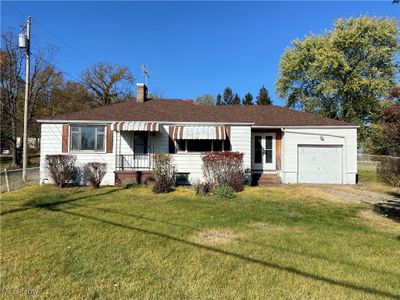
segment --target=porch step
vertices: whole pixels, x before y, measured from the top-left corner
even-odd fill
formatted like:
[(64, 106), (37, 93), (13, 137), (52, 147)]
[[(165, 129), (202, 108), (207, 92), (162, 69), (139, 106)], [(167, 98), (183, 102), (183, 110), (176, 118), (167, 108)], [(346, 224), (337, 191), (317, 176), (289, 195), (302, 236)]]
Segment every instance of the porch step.
[(259, 177), (258, 184), (260, 186), (277, 185), (282, 183), (281, 180), (280, 176), (278, 174), (264, 173)]

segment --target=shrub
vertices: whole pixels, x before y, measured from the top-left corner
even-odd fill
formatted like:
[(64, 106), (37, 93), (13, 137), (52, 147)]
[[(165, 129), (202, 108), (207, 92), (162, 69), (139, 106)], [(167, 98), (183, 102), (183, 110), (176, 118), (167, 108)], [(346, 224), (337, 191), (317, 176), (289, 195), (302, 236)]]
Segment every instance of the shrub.
[(154, 156), (154, 176), (155, 182), (153, 188), (153, 192), (158, 193), (167, 193), (173, 190), (175, 184), (176, 176), (175, 168), (171, 163), (172, 159), (171, 155), (163, 153), (156, 153)]
[(213, 190), (213, 186), (208, 182), (197, 182), (195, 185), (195, 190), (197, 195), (204, 196), (209, 195)]
[(75, 182), (79, 173), (77, 167), (75, 166), (76, 158), (74, 155), (46, 155), (45, 157), (46, 165), (47, 169), (52, 180), (55, 185), (60, 188), (65, 186), (66, 184)]
[(227, 185), (221, 185), (214, 188), (213, 193), (216, 196), (222, 198), (226, 198), (230, 199), (235, 197), (235, 190), (231, 187)]
[(226, 185), (231, 187), (234, 191), (238, 192), (243, 190), (244, 179), (243, 160), (243, 153), (237, 152), (208, 152), (202, 154), (203, 167), (203, 172), (205, 180), (212, 186), (222, 185)]
[(385, 157), (380, 159), (380, 162), (377, 169), (377, 173), (380, 179), (386, 183), (394, 187), (400, 187), (400, 158), (390, 157)]
[(105, 163), (94, 162), (90, 162), (86, 164), (85, 163), (83, 175), (84, 175), (84, 181), (85, 183), (89, 183), (92, 187), (97, 188), (99, 188), (101, 183), (107, 171), (107, 164)]

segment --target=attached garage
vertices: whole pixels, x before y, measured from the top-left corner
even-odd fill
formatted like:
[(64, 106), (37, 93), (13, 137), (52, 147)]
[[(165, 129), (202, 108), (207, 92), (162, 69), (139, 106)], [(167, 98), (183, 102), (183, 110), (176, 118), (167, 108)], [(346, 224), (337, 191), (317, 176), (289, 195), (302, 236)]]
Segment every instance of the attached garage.
[(343, 184), (343, 156), (342, 145), (298, 145), (298, 183), (332, 184)]

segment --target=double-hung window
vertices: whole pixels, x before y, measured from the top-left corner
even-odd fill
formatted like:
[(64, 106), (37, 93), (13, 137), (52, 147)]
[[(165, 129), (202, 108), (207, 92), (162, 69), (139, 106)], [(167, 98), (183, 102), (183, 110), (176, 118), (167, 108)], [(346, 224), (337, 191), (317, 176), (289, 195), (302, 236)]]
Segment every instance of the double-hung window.
[(70, 151), (88, 151), (105, 152), (105, 126), (71, 126), (70, 135)]

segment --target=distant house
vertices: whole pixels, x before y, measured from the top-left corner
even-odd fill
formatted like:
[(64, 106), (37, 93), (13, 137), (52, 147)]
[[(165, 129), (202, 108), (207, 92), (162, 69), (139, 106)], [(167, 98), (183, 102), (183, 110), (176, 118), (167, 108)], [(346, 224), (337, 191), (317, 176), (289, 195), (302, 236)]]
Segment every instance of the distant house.
[(40, 120), (41, 126), (41, 159), (40, 166), (41, 182), (48, 182), (49, 178), (45, 166), (45, 154), (75, 154), (79, 164), (95, 161), (107, 163), (108, 171), (103, 181), (104, 185), (118, 185), (138, 181), (145, 181), (152, 173), (152, 158), (154, 153), (163, 152), (172, 154), (175, 167), (180, 177), (185, 178), (192, 183), (197, 180), (202, 180), (202, 168), (201, 153), (209, 151), (238, 151), (244, 153), (244, 166), (251, 173), (255, 183), (273, 183), (280, 182), (288, 184), (305, 183), (355, 184), (357, 171), (357, 126), (336, 120), (273, 105), (259, 106), (199, 106), (190, 101), (174, 99), (147, 99), (147, 87), (138, 83), (136, 101), (127, 101), (109, 106), (100, 107)]

